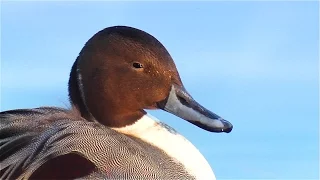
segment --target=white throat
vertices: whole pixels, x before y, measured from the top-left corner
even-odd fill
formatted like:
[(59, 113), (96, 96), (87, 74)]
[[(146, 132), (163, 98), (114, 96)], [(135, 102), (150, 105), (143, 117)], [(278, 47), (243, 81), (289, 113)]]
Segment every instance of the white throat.
[(178, 162), (184, 165), (187, 171), (197, 179), (202, 179), (206, 180), (211, 179), (216, 179), (214, 174), (210, 166), (206, 160), (198, 150), (186, 139), (182, 135), (178, 134), (175, 130), (165, 124), (160, 122), (155, 118), (149, 115), (145, 115), (132, 125), (121, 128), (112, 128), (115, 130), (122, 133), (131, 135), (141, 139), (161, 149)]

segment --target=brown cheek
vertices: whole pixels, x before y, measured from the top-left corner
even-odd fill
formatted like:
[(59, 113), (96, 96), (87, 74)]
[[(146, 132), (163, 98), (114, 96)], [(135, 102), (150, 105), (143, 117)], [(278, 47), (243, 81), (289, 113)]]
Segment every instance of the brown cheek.
[(149, 99), (147, 100), (149, 100), (147, 104), (149, 109), (157, 109), (157, 107), (156, 103), (157, 103), (165, 99), (167, 96), (165, 92), (166, 92), (165, 88), (161, 87), (156, 87), (158, 88), (154, 89), (151, 91), (149, 92), (152, 92)]
[(155, 105), (157, 104), (153, 104), (153, 105), (145, 107), (144, 109), (157, 109), (159, 108)]

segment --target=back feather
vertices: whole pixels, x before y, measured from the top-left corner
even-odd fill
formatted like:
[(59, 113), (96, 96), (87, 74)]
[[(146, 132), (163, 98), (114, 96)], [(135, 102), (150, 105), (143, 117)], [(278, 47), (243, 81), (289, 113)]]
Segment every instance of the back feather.
[(88, 122), (84, 119), (80, 117), (76, 111), (50, 107), (43, 107), (34, 109), (23, 109), (0, 112), (0, 179), (78, 179), (165, 179), (195, 179), (188, 174), (183, 166), (172, 159), (159, 149), (137, 138), (119, 133), (96, 122)]

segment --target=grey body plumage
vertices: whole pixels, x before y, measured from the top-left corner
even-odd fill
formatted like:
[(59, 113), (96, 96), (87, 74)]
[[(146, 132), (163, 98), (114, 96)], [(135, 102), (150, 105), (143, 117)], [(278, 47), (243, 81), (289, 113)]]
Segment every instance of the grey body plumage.
[[(0, 131), (1, 138), (0, 151), (0, 159), (1, 179), (20, 179), (29, 178), (40, 166), (49, 161), (60, 156), (73, 153), (77, 154), (94, 164), (95, 168), (88, 174), (82, 177), (75, 178), (87, 178), (124, 179), (194, 179), (186, 171), (181, 164), (172, 159), (159, 149), (134, 137), (121, 134), (100, 124), (93, 122), (88, 122), (80, 117), (74, 115), (74, 112), (63, 109), (47, 107), (41, 108), (1, 112)], [(77, 169), (80, 164), (72, 168)]]

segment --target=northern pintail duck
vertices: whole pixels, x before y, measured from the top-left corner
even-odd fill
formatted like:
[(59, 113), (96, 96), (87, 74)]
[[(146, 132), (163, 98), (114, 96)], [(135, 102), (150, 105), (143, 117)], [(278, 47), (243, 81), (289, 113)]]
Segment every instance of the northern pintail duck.
[(75, 179), (79, 178), (112, 179), (215, 179), (214, 173), (208, 163), (202, 155), (191, 143), (169, 126), (149, 116), (144, 109), (161, 109), (173, 114), (205, 130), (212, 132), (228, 132), (232, 131), (232, 124), (203, 107), (192, 98), (183, 86), (175, 65), (170, 55), (162, 44), (156, 38), (145, 32), (134, 28), (122, 26), (114, 26), (102, 30), (94, 35), (84, 46), (72, 67), (69, 82), (69, 95), (72, 108), (66, 109), (51, 107), (43, 107), (31, 109), (22, 109), (5, 111), (0, 113), (0, 159), (1, 179)]

